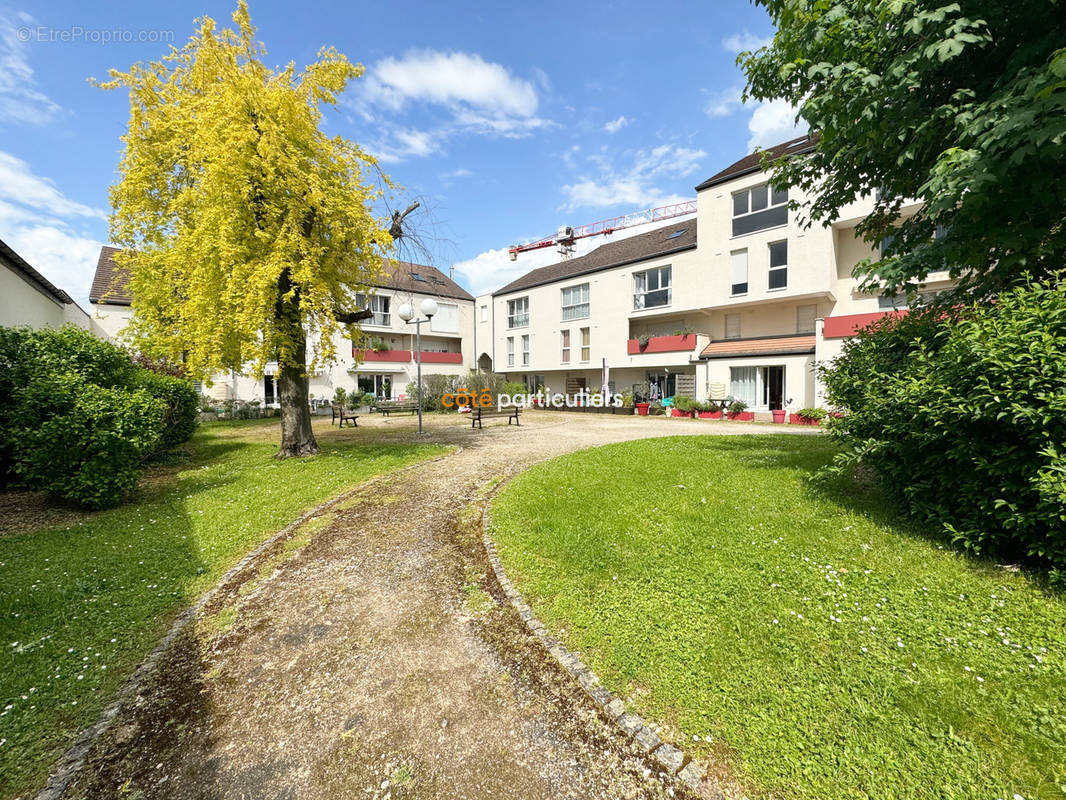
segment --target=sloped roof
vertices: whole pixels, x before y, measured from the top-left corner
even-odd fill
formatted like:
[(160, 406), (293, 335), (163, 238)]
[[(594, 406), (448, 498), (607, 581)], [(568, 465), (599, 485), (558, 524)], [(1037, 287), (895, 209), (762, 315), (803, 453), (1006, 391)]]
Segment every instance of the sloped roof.
[(72, 304), (73, 300), (66, 292), (60, 289), (50, 282), (4, 242), (0, 239), (0, 255), (7, 266), (40, 291), (61, 304)]
[[(474, 297), (435, 267), (399, 261), (386, 261), (386, 274), (377, 286), (381, 288), (473, 301)], [(119, 249), (111, 246), (102, 246), (90, 294), (90, 302), (129, 306), (132, 300), (128, 288), (128, 272), (117, 265), (112, 257)]]
[(747, 155), (696, 186), (696, 191), (700, 191), (742, 176), (759, 171), (761, 167), (761, 158), (764, 152), (774, 160), (784, 155), (795, 155), (812, 151), (819, 140), (817, 134), (812, 135), (808, 134)]
[(495, 296), (509, 293), (631, 263), (647, 260), (694, 248), (697, 241), (697, 228), (695, 216), (642, 234), (604, 244), (583, 256), (533, 270), (493, 293)]
[(712, 341), (700, 353), (700, 359), (731, 358), (749, 356), (814, 353), (816, 343), (814, 334), (806, 334)]

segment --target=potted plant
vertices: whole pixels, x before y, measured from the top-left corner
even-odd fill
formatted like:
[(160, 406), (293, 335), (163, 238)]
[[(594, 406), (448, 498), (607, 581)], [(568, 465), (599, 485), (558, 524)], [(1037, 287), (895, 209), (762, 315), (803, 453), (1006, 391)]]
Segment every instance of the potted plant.
[(747, 405), (744, 401), (738, 400), (734, 400), (727, 408), (727, 416), (729, 420), (750, 421), (754, 421), (754, 413), (747, 411)]
[(823, 409), (819, 408), (804, 408), (790, 415), (789, 423), (792, 424), (814, 426), (820, 425), (822, 420), (827, 416), (827, 412)]
[(696, 404), (692, 397), (684, 395), (678, 395), (673, 398), (672, 416), (679, 418), (692, 418), (694, 415), (694, 408)]
[(638, 415), (643, 416), (649, 416), (650, 402), (636, 402), (635, 407)]
[(783, 424), (785, 419), (785, 415), (786, 413), (784, 409), (771, 409), (772, 419), (773, 424)]
[(697, 417), (701, 419), (722, 419), (722, 412), (719, 408), (717, 403), (708, 401), (698, 404)]
[(388, 350), (388, 346), (384, 340), (380, 338), (374, 338), (372, 342), (372, 348), (376, 353), (380, 353)]
[(650, 341), (650, 337), (646, 332), (638, 337), (638, 346), (641, 351), (646, 349)]
[(651, 403), (649, 409), (649, 415), (654, 416), (664, 416), (666, 413), (666, 409), (661, 400), (656, 400)]
[(622, 403), (622, 407), (613, 406), (613, 414), (632, 415), (634, 412), (634, 407), (633, 396), (631, 392), (623, 392), (621, 396)]

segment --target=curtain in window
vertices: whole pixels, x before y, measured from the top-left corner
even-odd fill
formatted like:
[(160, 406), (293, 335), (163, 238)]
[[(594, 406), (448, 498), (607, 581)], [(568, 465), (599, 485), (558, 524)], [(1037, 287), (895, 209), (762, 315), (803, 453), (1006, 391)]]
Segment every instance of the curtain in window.
[(730, 367), (730, 395), (735, 399), (740, 400), (747, 404), (749, 408), (754, 408), (756, 404), (756, 367)]

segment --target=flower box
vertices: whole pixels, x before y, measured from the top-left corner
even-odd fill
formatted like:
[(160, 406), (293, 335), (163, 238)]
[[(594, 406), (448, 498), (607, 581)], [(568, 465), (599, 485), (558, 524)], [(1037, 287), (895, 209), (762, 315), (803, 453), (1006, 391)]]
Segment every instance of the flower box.
[(692, 418), (694, 412), (688, 411), (683, 411), (679, 409), (675, 408), (671, 408), (671, 416), (677, 418)]
[(722, 419), (722, 411), (699, 411), (698, 414), (698, 418), (703, 419)]
[(695, 349), (697, 342), (696, 334), (689, 334), (653, 337), (649, 338), (647, 344), (642, 347), (639, 339), (628, 339), (627, 344), (627, 354), (632, 355), (691, 351)]
[(742, 412), (727, 412), (727, 419), (739, 421), (754, 421), (754, 412), (748, 411), (744, 411)]
[(812, 418), (804, 417), (794, 413), (789, 413), (789, 424), (797, 425), (818, 426), (820, 425), (820, 420)]

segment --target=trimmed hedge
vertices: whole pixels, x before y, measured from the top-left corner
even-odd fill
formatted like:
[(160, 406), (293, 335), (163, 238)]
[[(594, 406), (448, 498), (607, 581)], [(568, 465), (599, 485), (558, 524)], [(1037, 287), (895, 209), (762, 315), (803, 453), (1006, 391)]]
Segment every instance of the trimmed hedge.
[(846, 446), (837, 467), (862, 463), (871, 466), (889, 496), (916, 518), (939, 527), (954, 541), (972, 552), (1035, 562), (1060, 571), (1066, 568), (1066, 284), (1058, 282), (1023, 286), (1005, 293), (993, 303), (951, 311), (918, 311), (897, 319), (887, 317), (845, 344), (839, 360), (822, 371), (829, 401), (847, 414), (831, 424), (831, 433)]
[(190, 382), (137, 367), (125, 350), (70, 325), (60, 330), (0, 329), (0, 406), (5, 410), (0, 420), (0, 475), (5, 483), (18, 480), (31, 489), (47, 491), (58, 497), (96, 510), (119, 503), (136, 485), (146, 458), (189, 439), (195, 428), (198, 396)]

